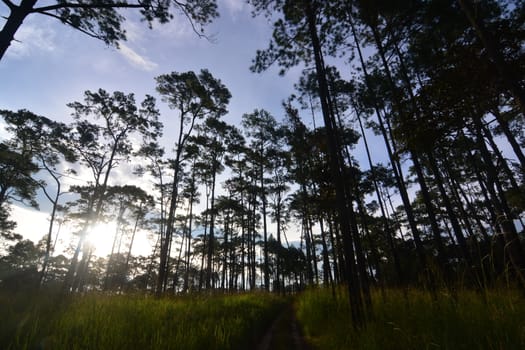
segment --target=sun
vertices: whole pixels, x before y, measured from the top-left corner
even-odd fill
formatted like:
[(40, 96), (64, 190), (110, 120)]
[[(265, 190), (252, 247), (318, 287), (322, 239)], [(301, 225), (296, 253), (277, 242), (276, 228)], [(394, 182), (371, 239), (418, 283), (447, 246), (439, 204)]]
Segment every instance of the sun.
[(87, 237), (87, 241), (94, 249), (99, 256), (104, 256), (110, 254), (117, 226), (115, 222), (109, 222), (107, 223), (98, 223), (94, 225)]

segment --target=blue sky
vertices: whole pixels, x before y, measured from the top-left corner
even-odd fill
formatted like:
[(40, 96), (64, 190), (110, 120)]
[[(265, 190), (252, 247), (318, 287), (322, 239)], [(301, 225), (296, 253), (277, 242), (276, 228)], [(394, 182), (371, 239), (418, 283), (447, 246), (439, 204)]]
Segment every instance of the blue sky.
[[(293, 92), (293, 84), (297, 82), (302, 68), (293, 68), (283, 77), (278, 76), (276, 66), (261, 74), (250, 73), (249, 67), (257, 49), (267, 48), (273, 24), (265, 17), (251, 18), (251, 8), (242, 0), (218, 0), (220, 17), (205, 29), (211, 40), (199, 39), (185, 18), (177, 15), (173, 21), (165, 25), (155, 24), (151, 31), (133, 11), (125, 11), (128, 41), (121, 43), (119, 50), (63, 25), (56, 20), (39, 15), (34, 15), (26, 20), (15, 36), (18, 41), (13, 43), (0, 63), (0, 108), (12, 110), (25, 109), (56, 120), (71, 122), (70, 111), (65, 104), (75, 101), (82, 101), (84, 91), (102, 88), (110, 92), (118, 90), (127, 93), (135, 93), (137, 101), (141, 101), (145, 93), (156, 96), (154, 77), (174, 71), (181, 72), (206, 68), (226, 85), (232, 94), (227, 122), (239, 125), (242, 114), (251, 112), (256, 108), (263, 108), (269, 111), (279, 120), (283, 115), (281, 102)], [(19, 222), (19, 232), (32, 232), (32, 238), (43, 236), (35, 228), (35, 222), (45, 223), (48, 214), (16, 208), (15, 214)], [(177, 130), (174, 122), (177, 115), (176, 111), (170, 111), (159, 99), (158, 104), (162, 112), (161, 120), (164, 124), (164, 143), (169, 150)], [(355, 155), (363, 166), (367, 169), (364, 151), (358, 148)], [(311, 125), (310, 112), (304, 112), (305, 123)], [(0, 4), (0, 16), (8, 12)], [(323, 125), (319, 117), (316, 125)]]
[(280, 101), (290, 93), (299, 73), (298, 69), (280, 79), (272, 70), (262, 75), (250, 73), (248, 68), (257, 48), (265, 48), (271, 35), (271, 23), (261, 17), (252, 19), (249, 6), (241, 0), (219, 0), (220, 18), (206, 28), (206, 33), (212, 38), (211, 42), (197, 37), (184, 17), (176, 16), (173, 21), (165, 25), (155, 24), (153, 30), (149, 30), (133, 11), (125, 11), (127, 19), (125, 26), (129, 40), (121, 44), (120, 50), (114, 48), (63, 25), (57, 21), (40, 15), (34, 15), (26, 20), (16, 35), (19, 41), (12, 44), (0, 65), (0, 105), (4, 108), (13, 109), (26, 108), (38, 113), (60, 120), (67, 120), (69, 112), (65, 104), (82, 98), (82, 92), (102, 88), (112, 91), (134, 92), (138, 98), (146, 93), (155, 94), (154, 76), (175, 71), (199, 70), (206, 67), (229, 88), (233, 96), (230, 106), (229, 121), (233, 121), (241, 115), (256, 108), (264, 107), (276, 115), (281, 113)]
[[(250, 7), (241, 0), (218, 0), (220, 17), (204, 30), (210, 40), (198, 38), (185, 18), (176, 15), (173, 21), (165, 25), (155, 24), (151, 31), (132, 10), (124, 12), (127, 19), (125, 24), (128, 40), (120, 44), (120, 49), (108, 46), (45, 16), (37, 15), (28, 18), (16, 34), (17, 42), (13, 42), (0, 64), (0, 108), (12, 110), (25, 109), (56, 120), (71, 122), (70, 111), (66, 104), (75, 101), (82, 101), (84, 91), (102, 88), (110, 92), (118, 90), (127, 93), (135, 93), (138, 102), (147, 94), (156, 95), (154, 77), (174, 71), (180, 72), (205, 68), (222, 81), (233, 94), (225, 121), (239, 125), (242, 114), (251, 112), (255, 108), (265, 108), (280, 120), (282, 114), (281, 101), (291, 93), (300, 73), (300, 69), (294, 69), (284, 77), (277, 76), (276, 69), (260, 74), (250, 73), (249, 67), (257, 49), (266, 47), (272, 31), (271, 23), (263, 17), (251, 18)], [(31, 239), (41, 238), (47, 225), (46, 203), (42, 202), (42, 212), (15, 207), (13, 213), (18, 223), (18, 231)], [(162, 112), (161, 121), (165, 124), (163, 141), (169, 151), (176, 133), (175, 124), (177, 113), (168, 109), (159, 99), (158, 104)], [(0, 15), (8, 14), (5, 8), (0, 7)], [(122, 182), (127, 182), (125, 176), (120, 178)], [(124, 168), (120, 171), (125, 174)]]

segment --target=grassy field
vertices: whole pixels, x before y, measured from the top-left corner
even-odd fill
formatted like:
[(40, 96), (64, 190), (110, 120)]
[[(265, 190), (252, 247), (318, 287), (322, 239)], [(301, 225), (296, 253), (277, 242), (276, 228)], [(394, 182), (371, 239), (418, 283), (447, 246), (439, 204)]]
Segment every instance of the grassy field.
[(190, 349), (249, 349), (257, 342), (286, 303), (283, 299), (267, 294), (254, 294), (211, 296), (156, 299), (142, 296), (123, 296), (89, 295), (64, 299), (51, 295), (44, 296), (0, 295), (0, 306), (2, 321), (0, 325), (0, 349)]
[(455, 298), (445, 293), (440, 293), (436, 301), (429, 293), (415, 290), (408, 291), (406, 299), (401, 291), (387, 291), (387, 297), (383, 299), (378, 293), (374, 295), (374, 315), (365, 328), (358, 331), (352, 330), (349, 306), (345, 293), (340, 291), (337, 300), (333, 299), (331, 290), (309, 290), (296, 298), (297, 317), (303, 328), (308, 341), (318, 349), (350, 349), (354, 350), (369, 349), (419, 349), (449, 349), (453, 350), (468, 349), (525, 349), (525, 299), (515, 291), (495, 291), (482, 295), (469, 291), (459, 292)]
[[(41, 293), (37, 296), (28, 294), (0, 294), (0, 349), (239, 349), (253, 349), (274, 319), (281, 314), (281, 322), (291, 323), (282, 313), (290, 301), (273, 295), (260, 293), (225, 295), (208, 295), (158, 299), (142, 296), (113, 296), (94, 294), (64, 298), (57, 295)], [(481, 295), (471, 291), (461, 291), (454, 297), (442, 292), (435, 300), (426, 291), (409, 290), (406, 299), (402, 291), (388, 290), (385, 299), (374, 293), (374, 314), (364, 329), (354, 330), (351, 325), (349, 305), (344, 291), (338, 289), (338, 297), (334, 300), (331, 290), (313, 289), (296, 296), (295, 307), (298, 319), (308, 340), (315, 349), (393, 349), (525, 349), (525, 299), (515, 291), (500, 290)], [(276, 328), (287, 329), (287, 323)]]

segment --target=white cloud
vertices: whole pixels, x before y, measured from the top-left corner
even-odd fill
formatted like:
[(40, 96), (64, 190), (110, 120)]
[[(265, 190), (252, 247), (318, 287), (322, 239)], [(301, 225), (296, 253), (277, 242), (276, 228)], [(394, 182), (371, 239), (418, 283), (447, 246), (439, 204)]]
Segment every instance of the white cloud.
[(148, 71), (154, 70), (158, 65), (154, 62), (145, 57), (142, 56), (123, 43), (118, 44), (120, 47), (119, 52), (123, 55), (126, 60), (136, 67), (143, 70)]
[(153, 39), (167, 40), (169, 44), (176, 44), (179, 46), (184, 46), (190, 41), (195, 39), (195, 33), (190, 23), (186, 18), (181, 15), (176, 15), (170, 22), (162, 24), (155, 23), (152, 32), (150, 32), (150, 38)]
[(143, 34), (145, 30), (148, 30), (145, 22), (141, 21), (137, 19), (132, 15), (130, 15), (123, 24), (124, 28), (126, 32), (127, 41), (132, 42), (139, 42), (143, 40), (144, 34)]
[(33, 209), (16, 205), (11, 205), (11, 219), (17, 222), (17, 227), (15, 228), (15, 232), (22, 235), (26, 239), (32, 240), (36, 242), (42, 238), (47, 232), (49, 224), (49, 213), (37, 211)]
[(13, 40), (7, 54), (8, 55), (15, 58), (26, 57), (38, 52), (45, 52), (47, 53), (55, 51), (57, 47), (54, 42), (56, 34), (54, 30), (49, 27), (44, 26), (40, 27), (25, 24), (15, 33), (15, 40)]

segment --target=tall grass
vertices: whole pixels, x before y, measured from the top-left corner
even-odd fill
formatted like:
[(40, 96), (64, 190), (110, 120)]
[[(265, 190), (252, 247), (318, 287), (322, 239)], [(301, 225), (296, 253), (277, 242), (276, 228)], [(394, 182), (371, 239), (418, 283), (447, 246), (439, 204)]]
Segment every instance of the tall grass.
[(0, 326), (0, 349), (196, 349), (241, 349), (250, 348), (261, 336), (285, 304), (284, 300), (268, 294), (241, 294), (243, 295), (192, 297), (165, 299), (158, 299), (135, 296), (118, 296), (90, 295), (63, 300), (58, 303), (49, 296), (36, 298), (25, 303), (17, 297), (0, 296), (0, 306), (3, 320)]
[(462, 291), (453, 296), (443, 293), (434, 300), (429, 293), (415, 290), (408, 291), (406, 299), (402, 291), (394, 290), (388, 291), (384, 300), (378, 293), (374, 294), (374, 305), (373, 316), (364, 329), (354, 330), (352, 326), (348, 299), (342, 290), (337, 300), (333, 298), (330, 290), (309, 290), (298, 297), (296, 302), (297, 316), (304, 329), (307, 338), (317, 349), (350, 349), (354, 350), (367, 349), (454, 349), (525, 349), (525, 301), (521, 295), (514, 291), (502, 290), (487, 292), (484, 296), (471, 291)]

